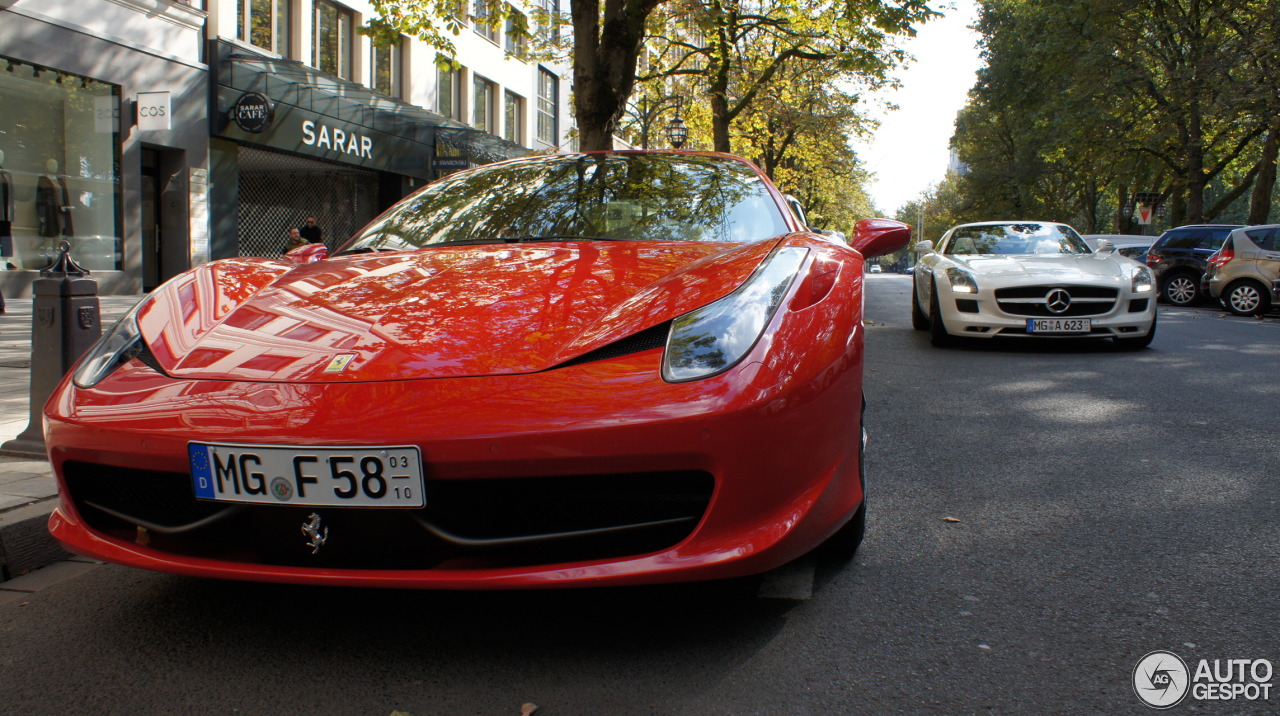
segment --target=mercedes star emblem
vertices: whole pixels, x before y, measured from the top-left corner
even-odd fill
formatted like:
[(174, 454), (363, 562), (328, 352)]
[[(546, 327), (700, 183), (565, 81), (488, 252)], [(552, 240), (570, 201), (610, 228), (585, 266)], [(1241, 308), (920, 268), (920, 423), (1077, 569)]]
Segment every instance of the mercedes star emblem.
[(1061, 314), (1066, 312), (1070, 306), (1071, 300), (1070, 294), (1065, 289), (1053, 289), (1045, 296), (1045, 305), (1050, 312), (1056, 314)]

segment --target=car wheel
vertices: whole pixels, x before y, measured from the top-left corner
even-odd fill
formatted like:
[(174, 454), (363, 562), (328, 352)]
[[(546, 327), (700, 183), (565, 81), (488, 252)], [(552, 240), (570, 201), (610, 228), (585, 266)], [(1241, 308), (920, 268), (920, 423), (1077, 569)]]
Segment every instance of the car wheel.
[(864, 538), (866, 529), (866, 499), (864, 495), (863, 502), (847, 523), (838, 530), (821, 545), (821, 554), (842, 561), (846, 561), (855, 555)]
[(1161, 290), (1162, 297), (1169, 303), (1176, 306), (1190, 306), (1198, 304), (1202, 297), (1199, 286), (1199, 281), (1194, 275), (1186, 273), (1177, 273), (1165, 280)]
[(865, 456), (867, 441), (867, 433), (865, 424), (866, 400), (864, 393), (861, 408), (861, 439), (859, 447), (858, 464), (859, 479), (862, 492), (862, 501), (854, 515), (819, 547), (820, 554), (842, 561), (847, 561), (855, 555), (864, 538), (866, 529), (866, 508), (867, 504), (866, 485)]
[(912, 326), (916, 330), (927, 330), (929, 326), (929, 319), (919, 305), (914, 283), (911, 289)]
[(1143, 337), (1129, 338), (1114, 338), (1114, 343), (1117, 348), (1121, 350), (1139, 350), (1148, 347), (1154, 338), (1156, 331), (1156, 325), (1157, 321), (1156, 316), (1153, 316), (1152, 324), (1147, 334)]
[(940, 313), (936, 284), (932, 293), (928, 318), (928, 326), (931, 342), (934, 347), (947, 347), (953, 344), (954, 339), (947, 331)]
[(1242, 279), (1234, 282), (1225, 289), (1222, 295), (1222, 300), (1225, 307), (1235, 315), (1244, 316), (1258, 316), (1269, 310), (1271, 301), (1266, 289), (1254, 281)]

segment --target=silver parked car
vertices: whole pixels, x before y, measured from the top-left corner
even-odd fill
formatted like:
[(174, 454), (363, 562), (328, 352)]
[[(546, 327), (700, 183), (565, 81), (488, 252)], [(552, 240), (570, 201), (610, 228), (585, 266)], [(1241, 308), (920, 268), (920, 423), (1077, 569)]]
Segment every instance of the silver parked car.
[(1144, 255), (1153, 243), (1156, 237), (1148, 236), (1111, 234), (1084, 234), (1080, 236), (1092, 250), (1097, 251), (1099, 239), (1110, 241), (1117, 254), (1137, 260), (1142, 261), (1140, 257)]
[(1263, 314), (1274, 305), (1280, 304), (1280, 225), (1262, 225), (1239, 228), (1231, 232), (1219, 250), (1209, 259), (1202, 288), (1210, 296), (1221, 301), (1222, 305), (1236, 315), (1255, 316)]

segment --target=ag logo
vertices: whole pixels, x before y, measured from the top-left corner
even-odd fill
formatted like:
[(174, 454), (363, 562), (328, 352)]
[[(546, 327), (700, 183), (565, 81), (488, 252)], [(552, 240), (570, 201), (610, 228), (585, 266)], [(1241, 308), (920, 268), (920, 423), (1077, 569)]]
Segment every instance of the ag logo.
[(1144, 656), (1138, 663), (1133, 672), (1132, 679), (1134, 691), (1145, 704), (1156, 709), (1166, 709), (1175, 706), (1184, 699), (1189, 689), (1189, 671), (1185, 662), (1176, 654), (1166, 651), (1154, 651)]

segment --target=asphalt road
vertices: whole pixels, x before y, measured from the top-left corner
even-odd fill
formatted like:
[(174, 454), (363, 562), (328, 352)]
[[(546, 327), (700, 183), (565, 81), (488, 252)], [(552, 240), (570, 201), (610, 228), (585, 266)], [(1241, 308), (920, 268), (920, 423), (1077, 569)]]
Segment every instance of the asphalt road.
[[(0, 713), (26, 714), (108, 713), (517, 714), (525, 702), (539, 704), (538, 714), (1147, 713), (1130, 684), (1139, 658), (1154, 650), (1172, 650), (1194, 667), (1199, 659), (1280, 659), (1280, 519), (1280, 380), (1280, 319), (1239, 319), (1214, 310), (1161, 309), (1158, 337), (1150, 350), (1123, 354), (1104, 344), (980, 345), (940, 351), (910, 327), (907, 276), (868, 277), (869, 534), (858, 557), (845, 565), (814, 560), (768, 579), (665, 588), (516, 593), (433, 593), (278, 586), (205, 581), (104, 566), (81, 566), (72, 577), (0, 606)], [(1277, 713), (1280, 693), (1265, 701), (1185, 701), (1169, 713)]]

